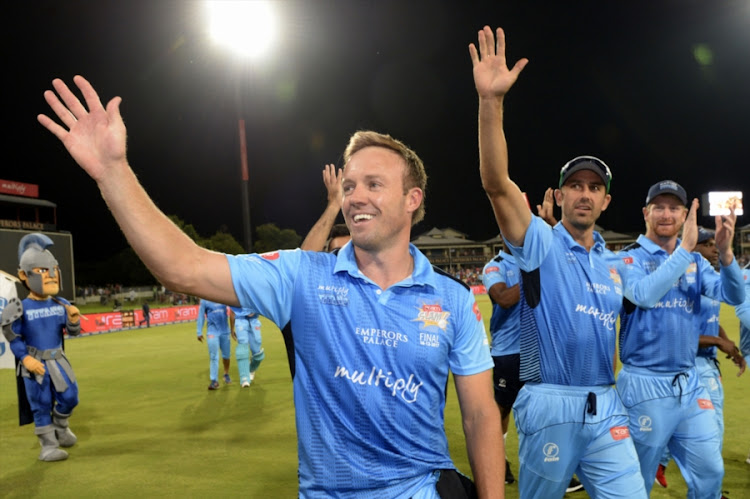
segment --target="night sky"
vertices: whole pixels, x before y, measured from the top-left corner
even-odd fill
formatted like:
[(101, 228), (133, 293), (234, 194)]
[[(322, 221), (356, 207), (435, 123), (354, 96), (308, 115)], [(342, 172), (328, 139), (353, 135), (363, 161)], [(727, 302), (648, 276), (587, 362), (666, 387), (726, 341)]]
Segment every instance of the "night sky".
[(540, 201), (546, 187), (556, 185), (560, 166), (576, 155), (593, 154), (606, 161), (613, 170), (612, 203), (599, 224), (619, 232), (640, 232), (644, 226), (640, 212), (649, 185), (668, 177), (681, 183), (693, 198), (709, 190), (750, 190), (750, 4), (749, 0), (608, 2), (564, 1), (423, 2), (419, 1), (277, 1), (281, 34), (266, 61), (243, 66), (207, 38), (200, 2), (164, 0), (33, 1), (2, 4), (3, 38), (5, 126), (0, 178), (39, 184), (41, 198), (58, 203), (58, 228), (73, 232), (77, 261), (97, 260), (126, 246), (95, 185), (70, 158), (60, 143), (36, 121), (36, 114), (49, 112), (42, 95), (56, 76), (70, 83), (76, 73), (89, 79), (105, 101), (119, 94), (129, 135), (129, 160), (142, 183), (164, 212), (178, 215), (207, 237), (225, 224), (239, 241), (243, 240), (236, 119), (241, 113), (247, 121), (252, 225), (271, 222), (304, 235), (324, 209), (325, 195), (321, 172), (325, 163), (342, 165), (341, 156), (350, 133), (363, 128), (392, 134), (414, 148), (423, 159), (429, 175), (426, 219), (414, 229), (414, 235), (436, 227), (453, 227), (476, 241), (491, 238), (499, 232), (479, 180), (476, 123), (477, 100), (467, 47), (483, 24), (506, 29), (509, 65), (524, 56), (531, 61), (506, 99), (505, 127), (509, 145), (511, 175), (535, 204)]

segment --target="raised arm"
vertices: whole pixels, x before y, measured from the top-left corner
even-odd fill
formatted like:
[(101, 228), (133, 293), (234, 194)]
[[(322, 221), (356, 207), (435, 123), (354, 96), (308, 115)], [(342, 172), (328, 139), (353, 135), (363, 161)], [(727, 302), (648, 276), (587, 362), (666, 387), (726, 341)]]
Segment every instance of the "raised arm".
[(126, 129), (119, 111), (120, 97), (112, 98), (105, 108), (91, 84), (81, 76), (76, 76), (73, 80), (82, 93), (86, 106), (84, 106), (62, 80), (56, 78), (52, 83), (56, 93), (48, 89), (44, 94), (45, 99), (63, 125), (40, 113), (37, 120), (60, 140), (74, 159), (96, 182), (104, 199), (131, 246), (159, 281), (173, 291), (186, 293), (223, 303), (239, 305), (232, 283), (228, 263), (225, 256), (199, 247), (159, 210), (139, 183), (127, 160), (126, 153)]
[(479, 98), (479, 131), (480, 173), (484, 189), (491, 202), (499, 227), (505, 238), (514, 245), (521, 246), (532, 216), (522, 193), (509, 176), (507, 146), (503, 128), (503, 105), (504, 97), (528, 62), (525, 58), (518, 61), (510, 71), (507, 66), (505, 55), (505, 37), (502, 28), (497, 28), (497, 43), (490, 28), (486, 25), (478, 34), (478, 51), (473, 43), (469, 47), (473, 68), (474, 79)]
[(315, 251), (324, 251), (328, 237), (332, 228), (341, 209), (343, 195), (341, 185), (342, 175), (343, 169), (336, 170), (335, 164), (327, 164), (323, 171), (323, 180), (327, 191), (328, 203), (323, 213), (307, 235), (299, 248), (304, 250)]

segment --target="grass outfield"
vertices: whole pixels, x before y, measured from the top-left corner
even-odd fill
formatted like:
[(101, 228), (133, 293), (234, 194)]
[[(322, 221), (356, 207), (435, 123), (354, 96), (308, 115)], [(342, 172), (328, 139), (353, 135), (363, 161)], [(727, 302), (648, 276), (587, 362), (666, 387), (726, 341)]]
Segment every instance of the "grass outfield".
[[(231, 497), (284, 498), (297, 496), (297, 458), (291, 383), (282, 337), (275, 326), (263, 320), (263, 334), (266, 357), (251, 388), (239, 389), (234, 361), (231, 369), (235, 382), (216, 391), (208, 391), (208, 362), (206, 345), (195, 340), (195, 322), (92, 336), (68, 341), (66, 347), (80, 384), (80, 404), (71, 419), (71, 425), (79, 442), (69, 450), (70, 459), (55, 464), (37, 461), (39, 447), (31, 426), (17, 427), (15, 380), (12, 370), (0, 370), (0, 497), (23, 498), (42, 496), (71, 497)], [(744, 462), (750, 447), (750, 372), (737, 379), (735, 368), (722, 358), (726, 404), (724, 454), (726, 472), (724, 487), (733, 499), (750, 498), (750, 466)], [(469, 472), (456, 397), (451, 381), (446, 413), (446, 428), (453, 458), (460, 470)], [(687, 489), (674, 463), (668, 470), (669, 489), (654, 487), (651, 498), (685, 498)], [(732, 308), (724, 307), (720, 322), (737, 343), (738, 324)], [(508, 455), (517, 473), (517, 437), (514, 429), (508, 434)], [(486, 323), (490, 316), (490, 305), (486, 295), (478, 297)], [(518, 498), (518, 484), (506, 486), (507, 498)], [(588, 497), (583, 491), (569, 497)]]

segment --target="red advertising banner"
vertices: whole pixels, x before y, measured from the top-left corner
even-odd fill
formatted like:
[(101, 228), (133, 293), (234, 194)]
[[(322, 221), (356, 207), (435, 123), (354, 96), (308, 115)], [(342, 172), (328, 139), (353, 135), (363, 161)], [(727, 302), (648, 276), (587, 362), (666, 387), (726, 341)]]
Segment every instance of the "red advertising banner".
[(476, 286), (471, 286), (471, 291), (472, 289), (473, 294), (488, 294), (484, 285), (474, 285)]
[(39, 189), (38, 185), (0, 179), (0, 193), (37, 198), (39, 197)]
[[(81, 320), (81, 335), (104, 333), (127, 329), (138, 328), (140, 323), (143, 319), (143, 312), (138, 310), (90, 314), (86, 314), (85, 318)], [(162, 308), (152, 308), (150, 312), (150, 326), (176, 323), (197, 320), (199, 305)]]

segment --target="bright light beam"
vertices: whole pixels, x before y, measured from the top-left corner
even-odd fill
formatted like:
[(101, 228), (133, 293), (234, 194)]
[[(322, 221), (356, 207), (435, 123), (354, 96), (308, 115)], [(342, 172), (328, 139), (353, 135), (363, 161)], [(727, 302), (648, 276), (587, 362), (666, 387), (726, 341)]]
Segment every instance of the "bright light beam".
[(209, 32), (212, 39), (243, 57), (258, 58), (265, 54), (276, 36), (276, 19), (270, 2), (257, 0), (208, 0), (206, 4), (209, 20)]

